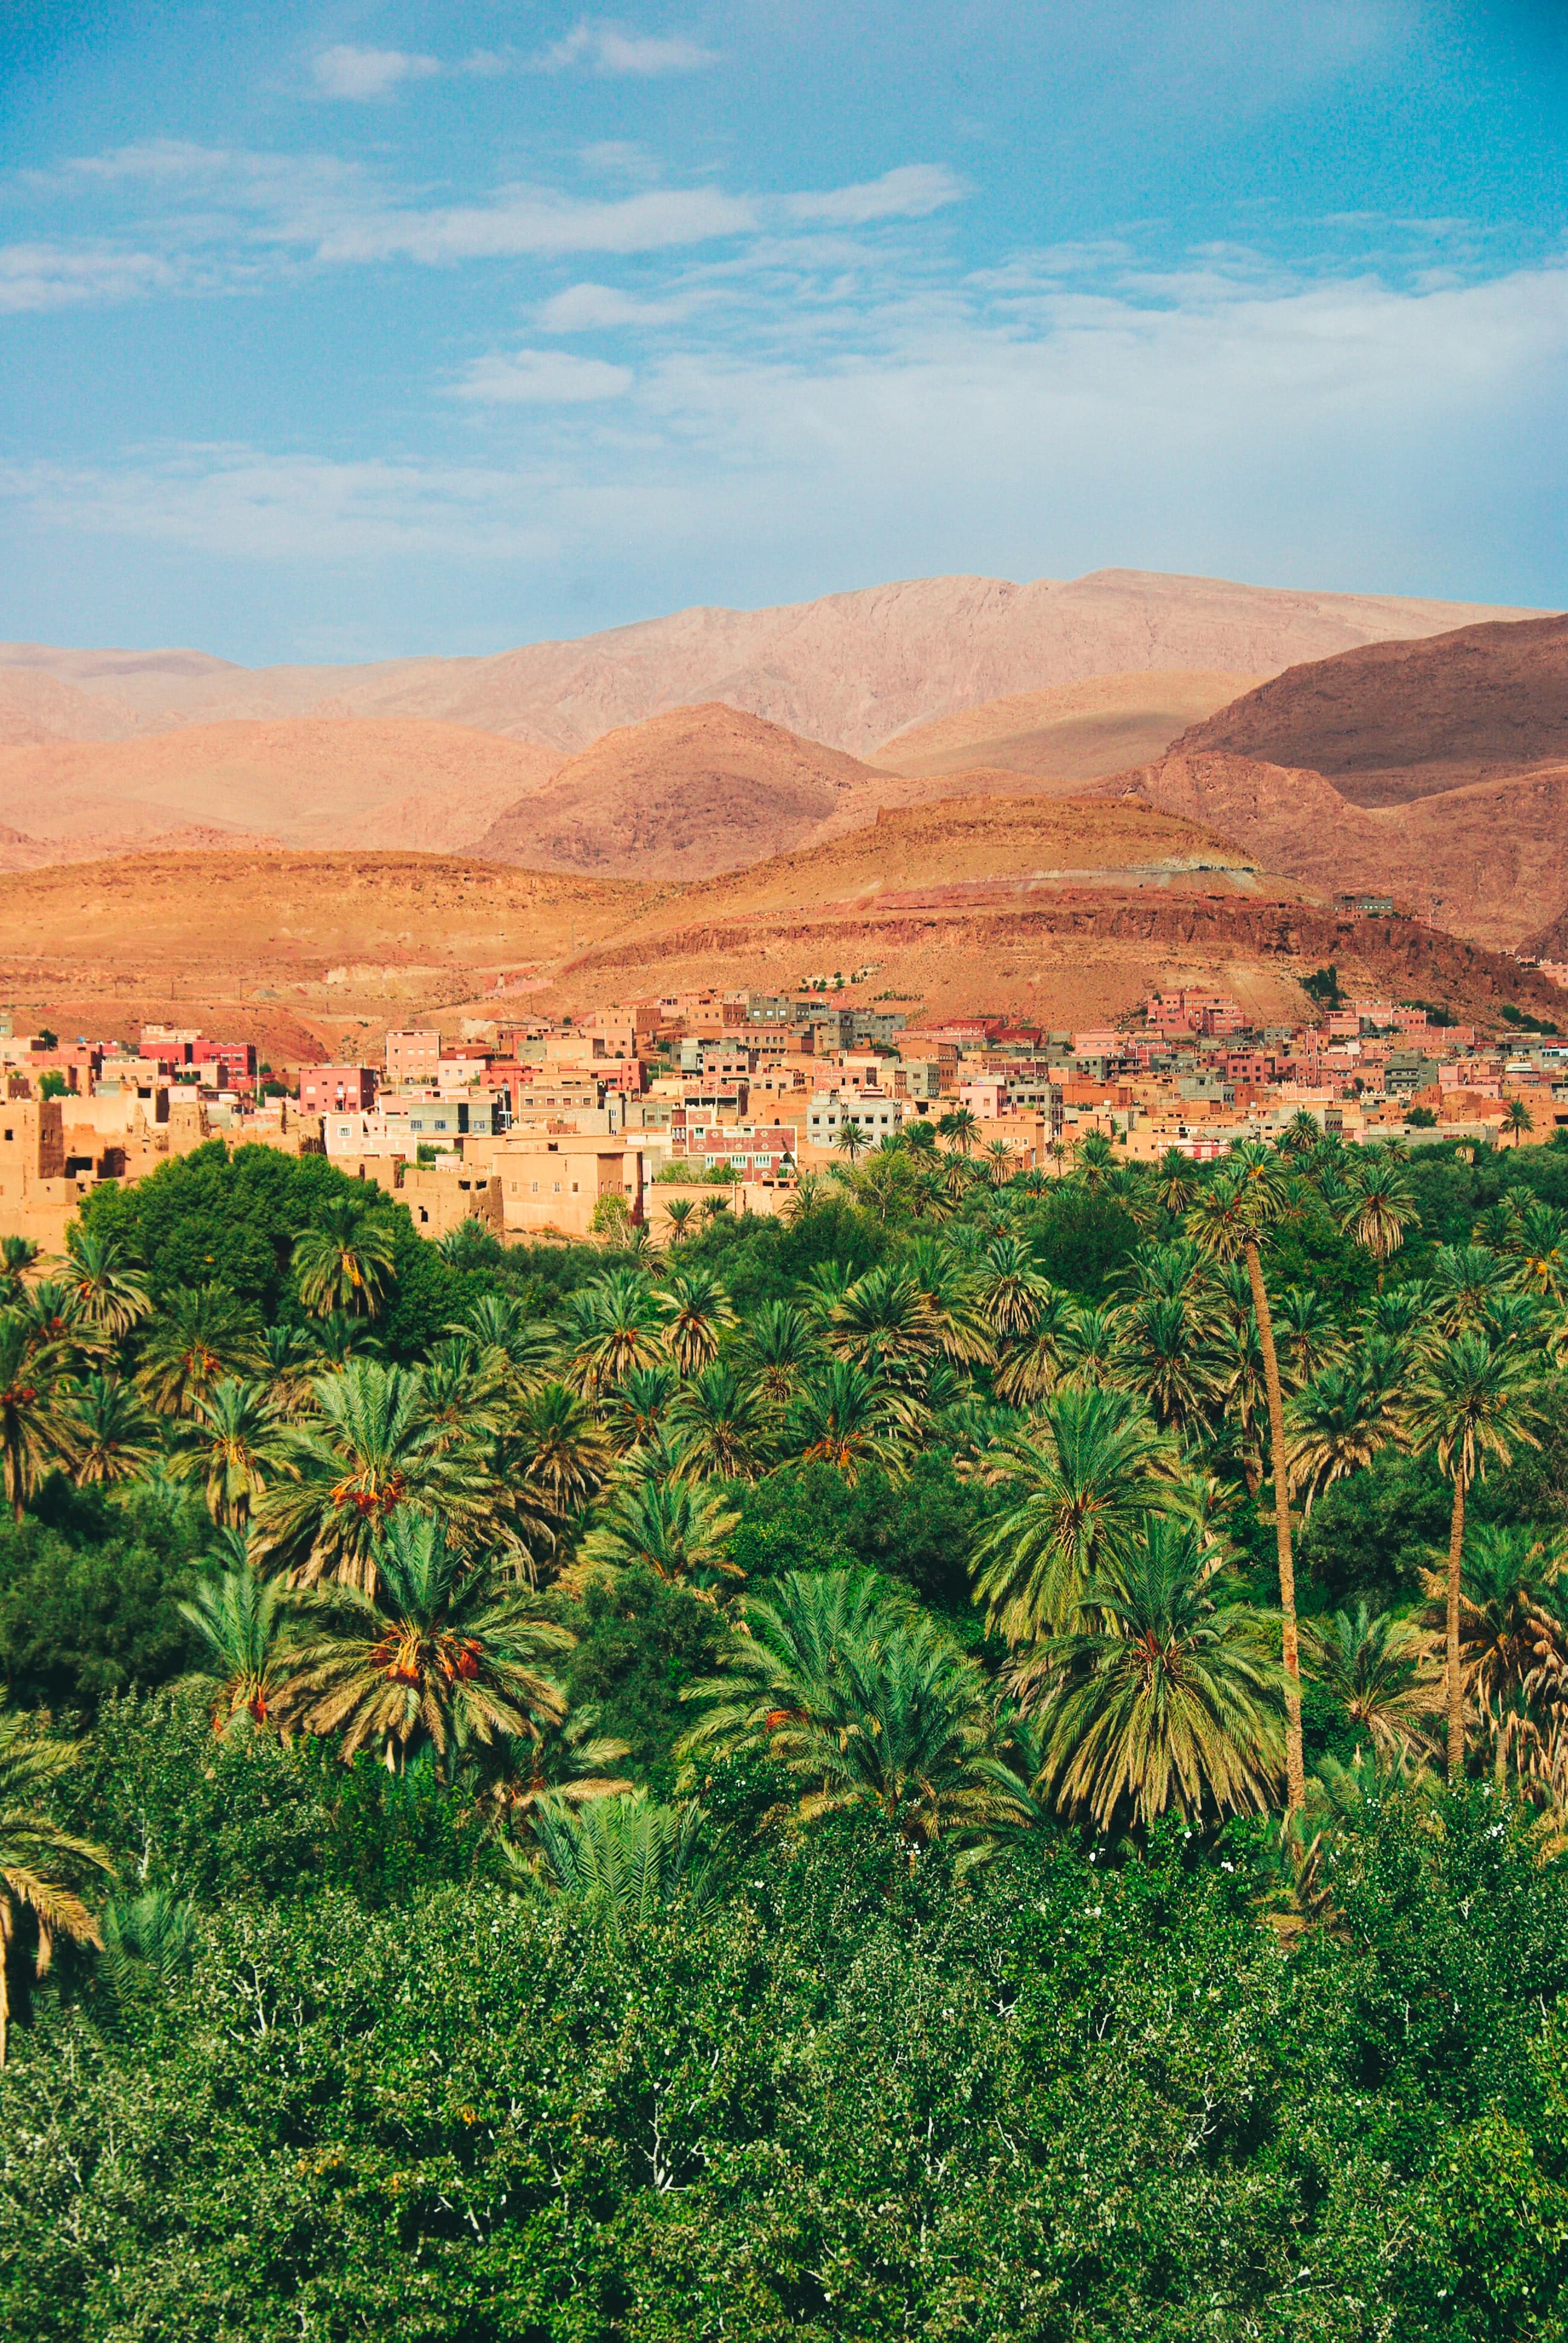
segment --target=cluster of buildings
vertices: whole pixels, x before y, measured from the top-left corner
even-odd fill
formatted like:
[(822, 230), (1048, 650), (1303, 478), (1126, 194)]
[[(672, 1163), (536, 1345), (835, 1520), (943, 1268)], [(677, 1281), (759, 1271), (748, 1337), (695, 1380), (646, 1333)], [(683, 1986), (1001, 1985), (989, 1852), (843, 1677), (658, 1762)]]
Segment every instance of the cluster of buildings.
[(1088, 1131), (1103, 1132), (1133, 1161), (1175, 1149), (1203, 1161), (1240, 1138), (1274, 1134), (1303, 1110), (1345, 1141), (1373, 1143), (1396, 1130), (1473, 1141), (1496, 1135), (1515, 1099), (1526, 1101), (1537, 1139), (1568, 1121), (1568, 1040), (1505, 1025), (1498, 1033), (1447, 1022), (1433, 1008), (1369, 999), (1342, 1000), (1297, 1024), (1255, 1027), (1232, 998), (1192, 985), (1155, 993), (1117, 1027), (1054, 1031), (988, 1015), (918, 1025), (890, 1006), (846, 1007), (816, 987), (783, 996), (738, 990), (638, 1001), (581, 1018), (388, 1031), (380, 1063), (258, 1068), (255, 1045), (166, 1026), (143, 1026), (136, 1045), (13, 1035), (0, 1018), (0, 1228), (56, 1249), (81, 1201), (99, 1181), (130, 1182), (212, 1138), (327, 1155), (346, 1172), (399, 1196), (424, 1233), (436, 1238), (474, 1216), (501, 1235), (583, 1234), (625, 1218), (660, 1229), (676, 1202), (711, 1202), (720, 1182), (751, 1210), (772, 1211), (797, 1179), (928, 1120), (977, 1151), (1004, 1146), (1020, 1166), (1060, 1172)]

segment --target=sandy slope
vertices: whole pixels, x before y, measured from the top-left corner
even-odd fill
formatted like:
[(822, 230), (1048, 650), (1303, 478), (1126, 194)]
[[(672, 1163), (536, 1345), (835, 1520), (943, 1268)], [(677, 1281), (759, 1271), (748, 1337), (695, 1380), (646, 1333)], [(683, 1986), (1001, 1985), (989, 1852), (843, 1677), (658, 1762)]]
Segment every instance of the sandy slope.
[(355, 721), (341, 719), (212, 724), (116, 742), (55, 743), (0, 749), (0, 821), (72, 850), (111, 850), (194, 823), (242, 833), (259, 832), (290, 846), (372, 846), (443, 850), (466, 845), (505, 806), (548, 778), (557, 760), (549, 752), (494, 736), (416, 719)]
[(1155, 670), (1101, 676), (1041, 691), (1013, 694), (913, 728), (885, 743), (869, 761), (887, 772), (912, 776), (948, 776), (976, 766), (1082, 781), (1162, 755), (1178, 733), (1251, 689), (1261, 679), (1243, 674)]
[(532, 867), (695, 880), (829, 838), (873, 821), (880, 809), (953, 795), (1015, 796), (1072, 791), (1077, 782), (1045, 783), (1015, 770), (964, 770), (959, 778), (896, 776), (720, 702), (678, 709), (608, 733), (506, 811), (475, 841), (475, 851)]
[(1007, 695), (1145, 669), (1268, 674), (1369, 641), (1425, 635), (1482, 619), (1530, 615), (1469, 605), (1267, 589), (1217, 580), (1111, 569), (1068, 582), (956, 577), (918, 579), (757, 612), (699, 608), (572, 641), (541, 643), (483, 659), (400, 659), (355, 668), (287, 667), (249, 671), (196, 651), (70, 651), (33, 645), (0, 646), (0, 669), (31, 669), (131, 710), (127, 722), (156, 726), (301, 715), (411, 716), (501, 732), (572, 753), (607, 731), (679, 706), (717, 699), (859, 756), (906, 728)]

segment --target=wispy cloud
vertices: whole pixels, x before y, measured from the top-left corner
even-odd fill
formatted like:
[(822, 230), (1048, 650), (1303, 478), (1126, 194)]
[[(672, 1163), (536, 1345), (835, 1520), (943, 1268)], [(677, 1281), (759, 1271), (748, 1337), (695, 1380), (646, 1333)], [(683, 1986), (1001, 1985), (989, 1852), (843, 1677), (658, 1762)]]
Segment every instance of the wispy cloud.
[(944, 166), (913, 165), (893, 168), (875, 181), (815, 193), (788, 196), (783, 207), (789, 218), (805, 224), (858, 226), (896, 217), (923, 217), (960, 198), (966, 192), (965, 183)]
[(634, 327), (658, 327), (685, 320), (718, 297), (716, 290), (693, 290), (658, 299), (642, 298), (602, 284), (588, 282), (575, 285), (547, 300), (537, 312), (538, 325), (547, 332), (563, 334)]
[(403, 257), (427, 264), (474, 258), (597, 252), (633, 254), (701, 243), (745, 233), (757, 226), (757, 207), (751, 200), (708, 189), (649, 191), (613, 201), (573, 198), (549, 187), (504, 187), (489, 203), (419, 211), (388, 210), (347, 219), (318, 239), (317, 257), (337, 263)]
[(552, 71), (584, 65), (601, 75), (653, 77), (699, 71), (717, 62), (716, 53), (684, 36), (628, 34), (608, 24), (583, 21), (543, 53), (540, 62)]
[(48, 243), (19, 243), (0, 247), (0, 312), (45, 311), (95, 303), (122, 301), (172, 287), (177, 281), (176, 273), (163, 256), (152, 253), (89, 246), (74, 248)]
[[(1228, 301), (1206, 265), (1160, 301), (1062, 288), (1025, 323), (968, 287), (856, 348), (769, 357), (688, 347), (629, 370), (557, 352), (524, 349), (475, 360), (454, 391), (508, 455), (491, 463), (349, 463), (220, 447), (95, 468), (13, 469), (0, 487), (50, 530), (177, 544), (234, 558), (321, 563), (393, 549), (442, 558), (610, 565), (666, 591), (674, 561), (733, 582), (740, 548), (775, 578), (794, 560), (818, 577), (840, 548), (870, 545), (885, 575), (973, 567), (978, 547), (1010, 575), (1068, 574), (1131, 547), (1147, 565), (1279, 577), (1282, 543), (1301, 582), (1387, 581), (1422, 556), (1439, 518), (1456, 578), (1502, 526), (1540, 524), (1499, 510), (1488, 447), (1499, 430), (1528, 435), (1568, 394), (1568, 267), (1541, 267), (1439, 292), (1397, 290), (1366, 277), (1277, 291), (1239, 273)], [(520, 434), (506, 409), (539, 410)]]
[(405, 83), (427, 79), (442, 72), (440, 61), (434, 56), (414, 53), (337, 45), (317, 55), (311, 64), (312, 79), (320, 95), (343, 100), (364, 101), (387, 97)]
[(625, 367), (561, 351), (522, 349), (507, 355), (487, 355), (470, 362), (451, 395), (467, 401), (489, 405), (580, 405), (622, 397), (631, 387), (634, 376)]

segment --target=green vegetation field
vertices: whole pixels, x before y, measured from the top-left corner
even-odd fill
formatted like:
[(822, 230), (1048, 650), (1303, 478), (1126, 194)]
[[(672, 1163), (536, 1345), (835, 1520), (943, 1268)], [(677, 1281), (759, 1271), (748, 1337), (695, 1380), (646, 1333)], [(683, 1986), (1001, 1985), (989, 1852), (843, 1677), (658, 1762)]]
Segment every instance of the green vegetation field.
[(802, 1186), (779, 1222), (689, 1204), (663, 1253), (624, 1226), (592, 1245), (502, 1248), (473, 1224), (430, 1248), (395, 1203), (313, 1160), (214, 1144), (128, 1191), (98, 1191), (57, 1262), (0, 1246), (0, 2332), (49, 2343), (675, 2343), (675, 2338), (1563, 2343), (1568, 2328), (1568, 1148), (1348, 1152), (1303, 1119), (1279, 1148), (1138, 1169), (1089, 1139), (1059, 1178), (901, 1140)]

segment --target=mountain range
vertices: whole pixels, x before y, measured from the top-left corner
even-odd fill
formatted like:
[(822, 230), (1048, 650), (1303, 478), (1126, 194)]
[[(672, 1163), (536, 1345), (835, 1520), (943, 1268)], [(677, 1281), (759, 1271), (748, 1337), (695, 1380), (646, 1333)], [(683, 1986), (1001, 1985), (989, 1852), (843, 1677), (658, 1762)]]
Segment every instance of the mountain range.
[[(478, 888), (518, 908), (493, 943), (500, 980), (556, 990), (623, 958), (619, 979), (744, 950), (759, 981), (796, 981), (793, 958), (885, 961), (925, 998), (1050, 980), (1096, 1014), (1177, 946), (1218, 968), (1231, 937), (1232, 990), (1277, 950), (1293, 953), (1336, 893), (1387, 893), (1473, 950), (1568, 940), (1568, 618), (1106, 572), (1069, 585), (930, 579), (769, 612), (695, 611), (587, 639), (471, 659), (387, 662), (374, 668), (242, 669), (197, 652), (0, 651), (0, 868), (48, 880), (50, 865), (82, 862), (83, 959), (99, 967), (144, 876), (152, 892), (132, 923), (204, 930), (205, 870), (231, 908), (248, 867), (263, 907), (276, 884), (317, 891), (340, 865), (344, 897), (327, 950), (379, 970), (369, 1001), (418, 998), (420, 967), (445, 990), (459, 979), (421, 932), (421, 919)], [(280, 973), (323, 929), (277, 911), (275, 955)], [(1168, 825), (1162, 853), (1129, 860), (1127, 822)], [(326, 1007), (318, 968), (282, 988)], [(255, 964), (240, 992), (277, 999)], [(73, 886), (25, 900), (68, 908)], [(5, 981), (26, 993), (25, 951)]]

